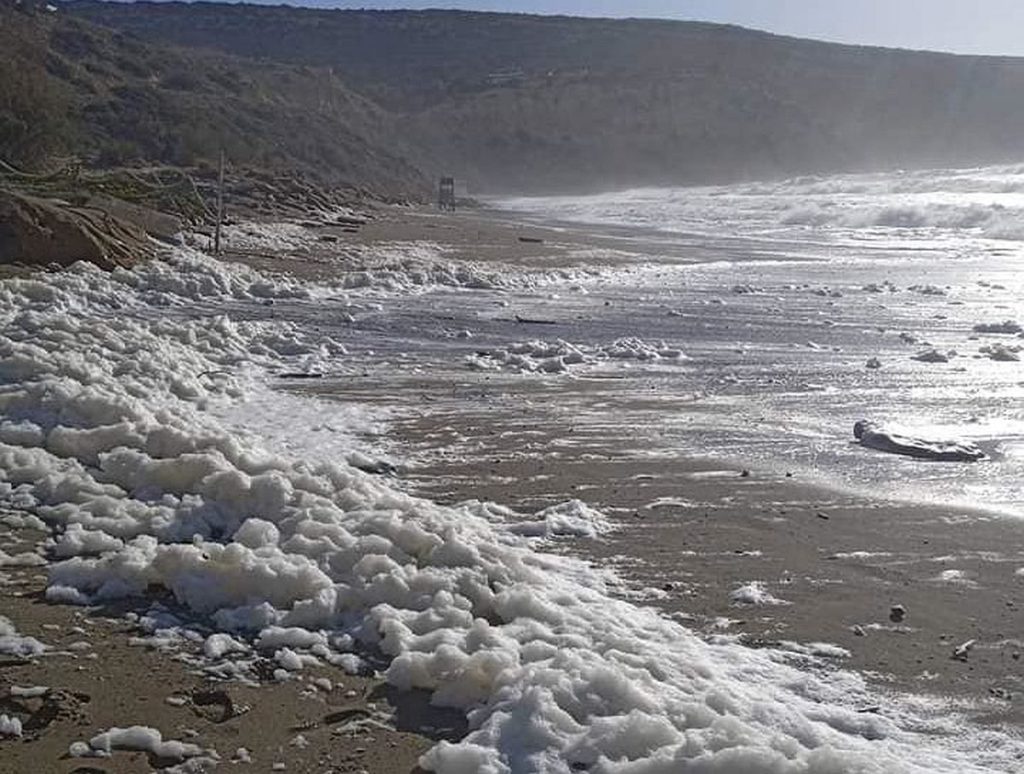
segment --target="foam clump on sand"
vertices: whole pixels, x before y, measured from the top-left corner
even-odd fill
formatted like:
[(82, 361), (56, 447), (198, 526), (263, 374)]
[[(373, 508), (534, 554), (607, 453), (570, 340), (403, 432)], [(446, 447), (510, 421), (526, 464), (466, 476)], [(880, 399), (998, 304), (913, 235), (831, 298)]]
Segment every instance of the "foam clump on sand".
[(0, 736), (22, 737), (23, 729), (21, 720), (15, 716), (9, 716), (6, 714), (0, 714)]
[(530, 537), (574, 537), (595, 538), (614, 529), (605, 515), (576, 499), (552, 506), (537, 513), (535, 520), (512, 523), (508, 529), (515, 534)]
[(572, 366), (580, 365), (592, 361), (582, 349), (568, 342), (561, 340), (550, 342), (533, 340), (525, 342), (517, 342), (501, 348), (478, 353), (468, 359), (470, 366), (479, 370), (504, 369), (528, 373), (558, 374), (568, 372)]
[(43, 655), (50, 647), (33, 637), (21, 635), (11, 621), (4, 616), (0, 615), (0, 655), (14, 656), (24, 658), (29, 658)]
[(175, 740), (164, 740), (160, 730), (145, 726), (136, 725), (124, 728), (115, 727), (94, 736), (87, 742), (76, 742), (71, 745), (68, 752), (71, 757), (109, 757), (115, 750), (138, 751), (150, 753), (157, 758), (175, 760), (183, 760), (201, 755), (203, 751), (196, 745)]
[(521, 267), (491, 262), (449, 260), (446, 247), (435, 242), (419, 240), (346, 245), (341, 252), (349, 268), (338, 282), (338, 287), (347, 290), (365, 290), (391, 292), (416, 293), (439, 287), (462, 288), (481, 290), (524, 290), (535, 289), (558, 282), (589, 279), (600, 275), (594, 268), (525, 270)]
[(222, 230), (222, 243), (235, 250), (256, 250), (277, 252), (304, 249), (309, 247), (317, 241), (318, 235), (314, 230), (295, 222), (267, 222), (246, 221), (238, 223), (225, 225)]
[[(153, 608), (138, 623), (158, 641), (197, 636), (182, 623), (188, 615), (201, 620), (206, 631), (197, 641), (222, 663), (224, 677), (240, 674), (231, 658), (272, 653), (280, 677), (319, 660), (356, 670), (361, 648), (384, 655), (389, 663), (383, 675), (395, 688), (429, 690), (433, 705), (466, 711), (470, 730), (465, 740), (439, 743), (420, 760), (424, 768), (440, 772), (566, 772), (583, 769), (630, 774), (683, 770), (824, 774), (828, 772), (976, 772), (1001, 768), (1024, 755), (1022, 744), (993, 735), (956, 736), (957, 721), (917, 712), (914, 704), (893, 697), (882, 716), (857, 712), (869, 700), (862, 678), (850, 672), (808, 673), (780, 662), (769, 651), (711, 643), (657, 612), (611, 596), (602, 571), (570, 557), (546, 555), (508, 529), (506, 516), (479, 506), (446, 507), (408, 495), (349, 465), (342, 454), (310, 454), (279, 443), (272, 412), (231, 413), (246, 402), (292, 411), (292, 397), (269, 393), (268, 373), (286, 357), (253, 350), (278, 328), (237, 324), (224, 317), (168, 320), (162, 305), (195, 280), (186, 261), (173, 283), (147, 269), (113, 276), (78, 267), (67, 273), (0, 283), (0, 429), (0, 501), (41, 517), (55, 536), (48, 583), (62, 601), (95, 602), (145, 596), (151, 588), (165, 589), (176, 601), (174, 612)], [(73, 746), (72, 755), (102, 755), (125, 747), (177, 759), (201, 754), (196, 746), (165, 739), (154, 728), (116, 728)], [(547, 521), (598, 523), (596, 517), (577, 506), (542, 517)], [(14, 637), (38, 655), (45, 646), (20, 636), (0, 618), (0, 638)], [(225, 370), (225, 379), (200, 376)]]
[(636, 337), (628, 337), (619, 339), (610, 344), (597, 347), (596, 352), (599, 358), (646, 361), (663, 360), (673, 361), (686, 359), (684, 354), (681, 350), (668, 346), (664, 341), (652, 343)]
[(760, 581), (752, 581), (737, 588), (730, 593), (730, 599), (734, 604), (751, 605), (787, 605), (791, 603), (774, 596), (766, 589), (764, 583)]
[(662, 342), (651, 343), (635, 337), (618, 339), (608, 344), (590, 346), (570, 343), (560, 339), (550, 342), (535, 340), (514, 343), (497, 349), (479, 352), (468, 359), (469, 366), (481, 370), (504, 369), (526, 373), (559, 374), (568, 372), (576, 366), (594, 366), (608, 361), (667, 362), (677, 362), (688, 359), (683, 352)]

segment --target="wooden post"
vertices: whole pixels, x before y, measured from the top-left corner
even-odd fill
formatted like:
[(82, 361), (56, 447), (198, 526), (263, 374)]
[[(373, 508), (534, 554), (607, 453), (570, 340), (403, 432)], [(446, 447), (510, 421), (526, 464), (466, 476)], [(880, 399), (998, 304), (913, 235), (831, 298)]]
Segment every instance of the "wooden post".
[(223, 217), (223, 198), (225, 155), (223, 148), (220, 153), (217, 198), (217, 215), (214, 239), (214, 254), (220, 255), (221, 250), (221, 232)]

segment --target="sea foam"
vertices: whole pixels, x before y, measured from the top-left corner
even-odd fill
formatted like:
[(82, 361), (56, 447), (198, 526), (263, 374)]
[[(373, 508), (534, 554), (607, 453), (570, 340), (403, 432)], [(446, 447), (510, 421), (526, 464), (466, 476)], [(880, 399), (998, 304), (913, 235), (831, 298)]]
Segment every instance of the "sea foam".
[[(386, 679), (399, 689), (426, 689), (433, 704), (466, 711), (470, 730), (465, 740), (439, 743), (420, 762), (438, 772), (733, 772), (968, 772), (1006, 770), (1024, 755), (1024, 745), (996, 730), (964, 731), (953, 717), (931, 717), (928, 702), (893, 697), (879, 714), (857, 711), (875, 703), (858, 674), (842, 670), (804, 671), (773, 650), (749, 650), (733, 642), (710, 642), (650, 609), (612, 598), (602, 573), (578, 560), (537, 551), (506, 511), (476, 504), (447, 508), (402, 492), (348, 464), (343, 454), (304, 454), (282, 449), (280, 425), (261, 438), (266, 412), (240, 416), (237, 407), (253, 400), (268, 411), (276, 405), (268, 374), (310, 354), (343, 359), (344, 351), (294, 325), (239, 323), (223, 315), (170, 321), (159, 310), (198, 299), (312, 298), (314, 290), (181, 252), (173, 260), (108, 275), (80, 265), (64, 273), (0, 283), (0, 496), (8, 507), (40, 516), (54, 533), (49, 572), (51, 599), (84, 604), (145, 595), (153, 586), (169, 590), (183, 610), (215, 630), (201, 643), (210, 658), (243, 657), (252, 650), (269, 652), (286, 671), (371, 650), (387, 657)], [(99, 754), (122, 747), (189, 757), (199, 749), (160, 737), (152, 728), (114, 728), (78, 746), (71, 754)], [(599, 536), (608, 525), (581, 503), (540, 515), (545, 531)], [(154, 608), (149, 625), (155, 635), (175, 629), (180, 617)], [(18, 638), (17, 649), (34, 656), (40, 649)], [(286, 413), (298, 398), (282, 396), (277, 406)], [(16, 632), (0, 618), (0, 630), (15, 643)], [(287, 335), (287, 349), (269, 344)]]

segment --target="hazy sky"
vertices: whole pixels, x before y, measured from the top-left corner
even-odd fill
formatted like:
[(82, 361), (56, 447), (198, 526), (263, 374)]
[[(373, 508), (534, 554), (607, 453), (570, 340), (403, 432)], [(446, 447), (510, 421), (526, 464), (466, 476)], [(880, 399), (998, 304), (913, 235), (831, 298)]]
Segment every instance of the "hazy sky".
[(742, 25), (784, 34), (845, 42), (972, 53), (1024, 55), (1024, 0), (638, 0), (634, 2), (627, 0), (290, 0), (292, 4), (336, 7), (411, 8), (452, 8), (532, 13), (622, 17), (626, 16), (708, 20)]

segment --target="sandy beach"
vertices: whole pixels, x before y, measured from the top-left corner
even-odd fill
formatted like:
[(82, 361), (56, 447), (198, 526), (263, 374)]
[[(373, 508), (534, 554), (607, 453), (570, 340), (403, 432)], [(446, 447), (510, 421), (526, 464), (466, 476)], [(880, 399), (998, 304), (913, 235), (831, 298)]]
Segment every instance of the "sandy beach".
[[(789, 641), (834, 643), (850, 653), (834, 663), (864, 672), (879, 688), (929, 694), (983, 723), (1020, 723), (1021, 639), (1017, 609), (1024, 552), (1015, 547), (1021, 526), (1014, 517), (862, 496), (766, 470), (742, 475), (750, 461), (734, 460), (731, 467), (666, 451), (632, 458), (630, 437), (594, 431), (581, 442), (580, 429), (535, 405), (560, 401), (556, 388), (537, 398), (523, 385), (496, 387), (470, 379), (453, 387), (472, 408), (444, 406), (453, 386), (428, 379), (410, 385), (405, 398), (411, 403), (432, 402), (425, 418), (398, 423), (393, 431), (402, 444), (440, 462), (409, 470), (413, 490), (440, 501), (489, 500), (529, 513), (561, 501), (570, 493), (615, 516), (622, 527), (601, 541), (573, 541), (565, 548), (618, 571), (630, 584), (630, 593), (709, 634), (734, 634), (753, 646)], [(384, 241), (438, 239), (454, 248), (454, 255), (529, 265), (571, 266), (580, 250), (598, 247), (650, 252), (653, 245), (641, 234), (625, 229), (543, 227), (472, 211), (449, 218), (413, 212), (374, 222), (363, 236)], [(731, 602), (730, 591), (757, 580), (786, 604), (747, 605)], [(373, 401), (372, 392), (332, 385), (312, 392)], [(615, 395), (596, 379), (583, 388), (596, 403)], [(957, 646), (975, 641), (968, 658), (952, 658)], [(906, 607), (907, 616), (897, 623), (889, 619), (892, 606)], [(543, 245), (518, 243), (519, 235), (545, 240)], [(652, 253), (664, 260), (674, 256), (658, 245)], [(453, 450), (457, 438), (459, 449), (474, 448), (472, 459)], [(684, 404), (668, 410), (700, 411)], [(941, 574), (953, 565), (964, 573)], [(657, 403), (650, 412), (667, 410)]]
[[(650, 401), (622, 391), (619, 379), (601, 373), (559, 381), (466, 370), (456, 378), (418, 366), (384, 379), (382, 367), (371, 364), (339, 376), (277, 385), (299, 395), (394, 409), (383, 436), (400, 464), (389, 484), (443, 504), (490, 500), (528, 515), (575, 497), (610, 517), (615, 529), (594, 539), (563, 537), (536, 543), (537, 550), (583, 559), (608, 576), (612, 595), (678, 621), (709, 642), (738, 642), (813, 674), (855, 669), (879, 700), (854, 709), (887, 719), (890, 696), (917, 695), (923, 716), (957, 718), (1013, 736), (1021, 718), (1021, 637), (1017, 602), (1024, 551), (1018, 547), (1019, 523), (1008, 517), (858, 495), (753, 461), (710, 459), (652, 442), (664, 412), (698, 415), (703, 409), (684, 398), (666, 399), (657, 392), (672, 374), (641, 377)], [(0, 742), (0, 772), (131, 772), (178, 765), (184, 770), (380, 772), (415, 772), (423, 754), (441, 740), (458, 741), (469, 731), (463, 711), (432, 706), (426, 691), (398, 691), (384, 681), (385, 654), (361, 648), (358, 675), (323, 663), (284, 676), (270, 657), (263, 680), (217, 680), (203, 660), (204, 637), (163, 642), (146, 620), (156, 602), (186, 617), (195, 632), (214, 632), (157, 586), (144, 598), (108, 606), (80, 607), (45, 600), (47, 564), (54, 561), (44, 533), (3, 528), (0, 551), (36, 556), (4, 565), (5, 615), (19, 634), (48, 644), (46, 655), (5, 656), (0, 672), (0, 710), (22, 718), (22, 736)], [(431, 210), (378, 209), (358, 232), (320, 225), (312, 244), (281, 250), (230, 247), (227, 256), (256, 268), (319, 281), (367, 268), (366, 247), (429, 242), (443, 246), (445, 260), (518, 266), (540, 271), (629, 264), (632, 255), (650, 253), (654, 262), (688, 257), (684, 249), (663, 249), (649, 236), (618, 229), (575, 230), (517, 222), (482, 210), (440, 216)], [(70, 746), (129, 720), (210, 752), (182, 761), (127, 750), (106, 758), (69, 758)], [(413, 321), (425, 329), (455, 324), (440, 306)], [(568, 399), (595, 409), (587, 422), (558, 410)], [(288, 308), (280, 304), (264, 314), (287, 320)]]
[[(166, 643), (152, 636), (138, 621), (160, 595), (133, 603), (85, 609), (45, 601), (46, 567), (4, 567), (4, 614), (22, 636), (33, 637), (51, 648), (42, 659), (6, 654), (1, 657), (0, 712), (23, 718), (21, 737), (3, 742), (0, 771), (12, 774), (32, 772), (146, 772), (184, 766), (186, 771), (207, 771), (219, 766), (235, 771), (356, 772), (388, 773), (418, 771), (417, 758), (440, 739), (456, 740), (466, 733), (463, 715), (431, 706), (426, 692), (396, 692), (374, 673), (350, 674), (326, 665), (283, 680), (267, 674), (262, 682), (213, 680), (198, 666), (203, 657), (202, 641)], [(220, 752), (217, 758), (202, 756), (189, 761), (126, 749), (108, 758), (81, 759), (68, 755), (72, 744), (87, 741), (101, 730), (126, 726), (126, 718), (133, 724), (162, 730), (163, 736)], [(3, 528), (0, 542), (6, 552), (23, 551), (45, 536)], [(175, 610), (174, 599), (163, 598)]]
[[(782, 643), (831, 643), (850, 652), (833, 663), (865, 674), (877, 688), (934, 696), (937, 712), (962, 712), (976, 722), (1015, 725), (1021, 721), (1022, 639), (1018, 607), (1024, 551), (1017, 547), (1021, 526), (1017, 518), (972, 509), (868, 497), (775, 469), (749, 470), (750, 460), (717, 461), (679, 455), (673, 449), (635, 451), (633, 438), (613, 425), (585, 428), (547, 408), (559, 402), (558, 388), (540, 387), (471, 379), (455, 385), (426, 378), (407, 386), (406, 401), (425, 406), (423, 416), (396, 423), (393, 431), (400, 444), (431, 460), (406, 472), (413, 491), (448, 504), (472, 499), (498, 502), (527, 514), (564, 500), (569, 493), (614, 516), (619, 528), (599, 541), (571, 540), (544, 549), (565, 550), (617, 571), (626, 583), (623, 592), (713, 636), (730, 634), (753, 647)], [(492, 259), (533, 264), (535, 246), (516, 244), (520, 233), (545, 240), (545, 265), (571, 264), (576, 251), (597, 246), (651, 252), (652, 244), (628, 229), (543, 228), (472, 212), (448, 218), (411, 214), (400, 217), (396, 233), (409, 240), (443, 233), (458, 255), (482, 255), (473, 245), (478, 239)], [(615, 405), (617, 386), (597, 379), (570, 387), (596, 404)], [(730, 592), (757, 581), (782, 604), (748, 604), (733, 602)], [(372, 391), (333, 384), (314, 393), (374, 401)], [(651, 402), (648, 421), (657, 423), (660, 411), (701, 412), (699, 407)], [(377, 239), (391, 234), (383, 220), (375, 225)], [(906, 617), (892, 621), (892, 607), (905, 607)], [(953, 657), (959, 646), (971, 641), (969, 655)], [(633, 414), (644, 406), (612, 407)]]

